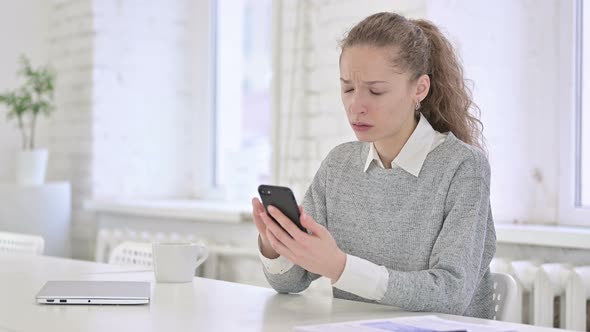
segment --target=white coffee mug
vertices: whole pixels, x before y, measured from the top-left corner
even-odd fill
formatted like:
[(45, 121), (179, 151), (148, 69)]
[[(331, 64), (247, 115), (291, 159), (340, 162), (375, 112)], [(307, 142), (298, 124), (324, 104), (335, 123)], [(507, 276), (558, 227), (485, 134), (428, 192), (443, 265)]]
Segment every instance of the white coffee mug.
[(162, 242), (162, 243), (152, 243), (152, 253), (155, 276), (157, 282), (170, 283), (177, 283), (192, 282), (196, 268), (204, 262), (208, 257), (208, 251), (205, 246), (193, 243), (170, 243)]

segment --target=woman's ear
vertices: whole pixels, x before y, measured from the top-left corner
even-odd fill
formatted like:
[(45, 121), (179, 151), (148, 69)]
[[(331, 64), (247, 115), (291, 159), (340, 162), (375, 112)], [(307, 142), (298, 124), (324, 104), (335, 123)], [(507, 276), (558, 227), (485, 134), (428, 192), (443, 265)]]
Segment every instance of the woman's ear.
[(424, 74), (418, 78), (416, 85), (415, 93), (415, 97), (417, 101), (421, 101), (425, 99), (428, 94), (430, 86), (430, 79), (428, 75)]

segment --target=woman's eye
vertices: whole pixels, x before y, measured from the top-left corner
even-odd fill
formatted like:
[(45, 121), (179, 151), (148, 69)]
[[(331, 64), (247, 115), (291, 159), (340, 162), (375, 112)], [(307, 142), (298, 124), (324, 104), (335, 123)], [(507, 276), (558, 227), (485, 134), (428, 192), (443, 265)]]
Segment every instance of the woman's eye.
[(382, 92), (378, 92), (370, 91), (372, 95), (376, 95), (376, 96), (384, 94)]
[(346, 89), (345, 88), (344, 93), (349, 93), (355, 90), (353, 89)]

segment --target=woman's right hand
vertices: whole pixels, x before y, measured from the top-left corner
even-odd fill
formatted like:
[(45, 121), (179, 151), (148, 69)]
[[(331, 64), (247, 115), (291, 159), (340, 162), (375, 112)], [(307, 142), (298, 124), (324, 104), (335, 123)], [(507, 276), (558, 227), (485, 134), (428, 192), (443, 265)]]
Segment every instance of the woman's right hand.
[(253, 212), (253, 216), (254, 222), (257, 228), (259, 233), (260, 243), (260, 248), (262, 255), (270, 259), (274, 259), (280, 256), (272, 247), (269, 242), (266, 234), (267, 232), (266, 226), (260, 215), (262, 213), (266, 213), (265, 209), (263, 205), (257, 197), (252, 199)]

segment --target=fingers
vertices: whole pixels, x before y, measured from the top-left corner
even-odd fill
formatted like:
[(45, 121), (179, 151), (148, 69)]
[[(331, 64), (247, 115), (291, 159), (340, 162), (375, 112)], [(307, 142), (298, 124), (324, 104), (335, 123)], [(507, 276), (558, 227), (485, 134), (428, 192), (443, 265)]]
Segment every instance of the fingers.
[(252, 205), (255, 213), (256, 212), (258, 214), (262, 212), (264, 212), (264, 207), (263, 205), (258, 198), (254, 197), (252, 200)]
[(291, 237), (288, 232), (283, 229), (276, 223), (265, 213), (261, 213), (260, 215), (264, 222), (266, 226), (267, 230), (269, 230), (275, 237), (278, 240), (292, 251), (298, 251), (301, 247), (294, 238)]
[(280, 255), (285, 257), (292, 262), (295, 263), (295, 256), (291, 250), (286, 246), (278, 239), (277, 238), (269, 228), (267, 228), (266, 235), (267, 238), (272, 248)]
[(288, 234), (298, 241), (300, 241), (308, 235), (300, 230), (293, 221), (292, 221), (286, 216), (277, 208), (273, 206), (268, 206), (269, 213), (283, 228)]
[(312, 217), (307, 214), (302, 214), (301, 217), (301, 223), (306, 229), (310, 231), (315, 235), (321, 238), (325, 237), (328, 233), (327, 229), (323, 226), (315, 221)]
[(253, 213), (253, 217), (255, 225), (257, 228), (261, 236), (265, 237), (266, 235), (266, 227), (262, 219), (261, 220), (260, 214), (264, 212), (264, 210), (261, 203), (258, 199), (259, 198), (253, 198), (252, 201)]

